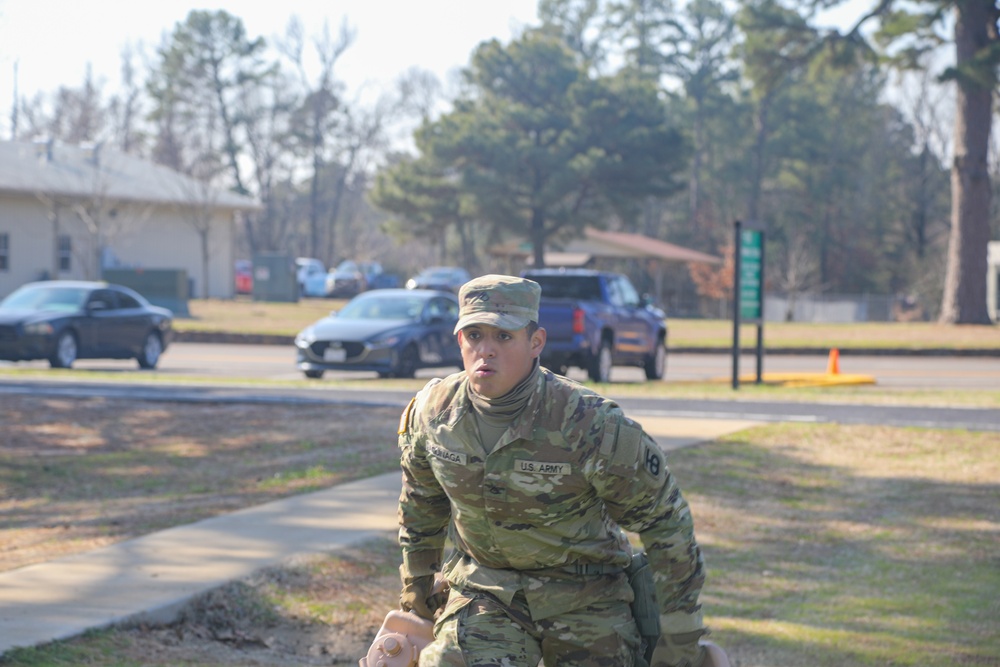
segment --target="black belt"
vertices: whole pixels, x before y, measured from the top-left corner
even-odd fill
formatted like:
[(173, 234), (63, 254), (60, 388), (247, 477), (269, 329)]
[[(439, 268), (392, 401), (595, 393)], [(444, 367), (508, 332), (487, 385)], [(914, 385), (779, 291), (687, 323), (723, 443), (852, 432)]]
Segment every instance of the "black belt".
[(584, 575), (594, 575), (615, 574), (623, 572), (624, 568), (616, 565), (596, 563), (578, 563), (555, 569), (573, 574)]
[(540, 568), (532, 570), (513, 570), (510, 568), (495, 568), (481, 564), (473, 557), (461, 551), (463, 558), (469, 560), (481, 567), (486, 567), (490, 569), (509, 570), (525, 574), (543, 575), (548, 572), (559, 572), (580, 575), (594, 575), (617, 574), (624, 572), (624, 566), (604, 563), (576, 563), (563, 566), (559, 566), (546, 568)]

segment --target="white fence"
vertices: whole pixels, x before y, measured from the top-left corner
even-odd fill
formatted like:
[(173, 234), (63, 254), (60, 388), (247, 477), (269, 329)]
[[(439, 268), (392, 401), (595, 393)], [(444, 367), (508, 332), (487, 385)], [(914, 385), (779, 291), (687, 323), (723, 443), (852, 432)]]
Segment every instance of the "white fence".
[(905, 309), (905, 302), (895, 296), (864, 294), (860, 295), (830, 294), (796, 296), (792, 301), (785, 295), (765, 295), (764, 321), (826, 322), (832, 323), (871, 322), (885, 322), (898, 320), (897, 314)]
[[(765, 294), (764, 305), (764, 320), (770, 322), (782, 322), (787, 321), (837, 323), (866, 322), (884, 322), (922, 319), (914, 306), (897, 296), (866, 294), (838, 294), (798, 295), (793, 300), (784, 294)], [(668, 317), (732, 319), (732, 304), (727, 300), (707, 300), (693, 301), (668, 299), (664, 304)]]

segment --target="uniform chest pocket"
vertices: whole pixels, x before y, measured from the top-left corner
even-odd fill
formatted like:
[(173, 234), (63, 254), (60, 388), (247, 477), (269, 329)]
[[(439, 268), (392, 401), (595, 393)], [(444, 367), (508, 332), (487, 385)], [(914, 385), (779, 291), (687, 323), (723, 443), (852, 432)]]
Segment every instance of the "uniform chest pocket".
[(455, 451), (435, 443), (427, 445), (427, 458), (437, 480), (447, 491), (449, 495), (474, 493), (482, 484), (483, 469), (482, 460), (465, 452)]
[(594, 491), (571, 462), (549, 461), (530, 459), (515, 459), (511, 468), (505, 477), (507, 481), (506, 501), (515, 503), (523, 508), (523, 517), (539, 524), (562, 520), (567, 514), (577, 512), (591, 504)]

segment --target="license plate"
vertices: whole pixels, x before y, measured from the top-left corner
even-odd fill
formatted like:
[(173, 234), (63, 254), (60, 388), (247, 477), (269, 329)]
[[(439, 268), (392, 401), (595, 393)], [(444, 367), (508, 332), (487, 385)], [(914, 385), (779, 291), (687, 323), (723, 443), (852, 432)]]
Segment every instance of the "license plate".
[(342, 362), (346, 360), (346, 350), (342, 348), (327, 348), (324, 352), (324, 360), (328, 362)]

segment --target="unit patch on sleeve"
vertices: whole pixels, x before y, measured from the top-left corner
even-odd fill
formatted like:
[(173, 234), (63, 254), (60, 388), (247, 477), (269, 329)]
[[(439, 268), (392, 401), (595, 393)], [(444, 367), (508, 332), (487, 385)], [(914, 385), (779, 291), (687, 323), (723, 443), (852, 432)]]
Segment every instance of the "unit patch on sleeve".
[(409, 429), (409, 421), (416, 399), (415, 395), (409, 402), (401, 415), (397, 433), (400, 435), (406, 434)]
[(648, 445), (644, 447), (643, 456), (643, 467), (646, 472), (654, 478), (659, 479), (663, 473), (665, 465), (664, 457), (662, 451), (657, 448)]

